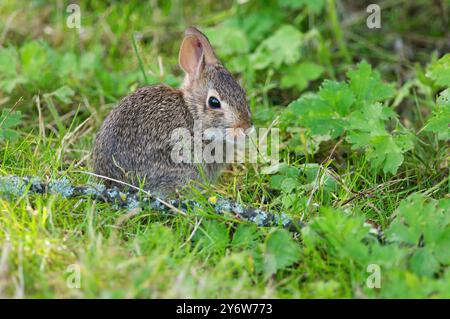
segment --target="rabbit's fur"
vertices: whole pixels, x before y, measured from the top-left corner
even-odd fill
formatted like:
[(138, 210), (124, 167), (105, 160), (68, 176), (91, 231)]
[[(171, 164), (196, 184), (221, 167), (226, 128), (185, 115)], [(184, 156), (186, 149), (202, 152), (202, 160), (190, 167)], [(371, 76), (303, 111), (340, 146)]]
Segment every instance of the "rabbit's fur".
[[(171, 157), (172, 144), (171, 137), (173, 130), (184, 127), (193, 135), (195, 122), (201, 121), (202, 130), (213, 127), (222, 130), (231, 128), (246, 129), (251, 126), (251, 115), (246, 99), (245, 92), (218, 60), (207, 38), (195, 28), (187, 28), (180, 50), (179, 62), (186, 75), (183, 86), (178, 90), (165, 85), (148, 86), (139, 89), (124, 98), (108, 115), (97, 134), (93, 151), (93, 160), (95, 173), (138, 186), (144, 184), (144, 188), (158, 195), (168, 195), (186, 185), (189, 180), (202, 181), (203, 176), (211, 180), (218, 175), (224, 164), (219, 163), (175, 163)], [(208, 98), (213, 95), (221, 101), (221, 108), (213, 109), (208, 104)], [(107, 180), (107, 184), (113, 184)]]

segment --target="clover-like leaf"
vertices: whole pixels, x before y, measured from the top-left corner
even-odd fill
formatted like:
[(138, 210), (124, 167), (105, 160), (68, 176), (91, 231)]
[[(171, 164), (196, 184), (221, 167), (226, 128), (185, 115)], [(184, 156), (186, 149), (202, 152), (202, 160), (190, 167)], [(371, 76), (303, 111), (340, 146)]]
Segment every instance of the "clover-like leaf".
[(348, 78), (350, 79), (349, 84), (351, 89), (355, 95), (358, 102), (361, 106), (365, 104), (371, 104), (375, 102), (383, 101), (394, 96), (395, 91), (393, 85), (384, 83), (381, 81), (379, 72), (373, 70), (370, 64), (365, 61), (363, 61), (358, 64), (356, 69), (349, 70), (347, 73)]

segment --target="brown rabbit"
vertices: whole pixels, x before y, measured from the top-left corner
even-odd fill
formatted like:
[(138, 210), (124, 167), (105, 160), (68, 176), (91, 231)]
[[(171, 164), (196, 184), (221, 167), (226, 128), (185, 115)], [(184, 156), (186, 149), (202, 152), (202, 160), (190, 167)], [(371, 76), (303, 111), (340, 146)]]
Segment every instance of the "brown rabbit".
[(97, 135), (93, 151), (93, 160), (96, 174), (102, 175), (138, 186), (142, 186), (154, 194), (168, 195), (181, 188), (190, 180), (202, 181), (203, 177), (212, 179), (219, 174), (223, 164), (217, 163), (181, 163), (173, 160), (171, 155), (173, 144), (171, 137), (174, 130), (184, 127), (193, 137), (195, 128), (194, 123), (201, 122), (202, 129), (216, 128), (222, 131), (232, 129), (235, 134), (252, 127), (251, 116), (244, 91), (217, 58), (206, 36), (195, 28), (191, 27), (186, 30), (179, 54), (179, 64), (186, 74), (183, 85), (178, 90), (162, 84), (144, 87), (125, 97), (109, 114), (102, 125)]

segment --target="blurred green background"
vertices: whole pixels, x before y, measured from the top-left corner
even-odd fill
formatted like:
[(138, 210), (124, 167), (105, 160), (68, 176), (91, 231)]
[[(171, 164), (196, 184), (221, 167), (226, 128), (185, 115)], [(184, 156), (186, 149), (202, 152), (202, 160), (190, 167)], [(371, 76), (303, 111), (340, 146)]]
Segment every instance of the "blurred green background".
[[(355, 62), (365, 59), (383, 73), (383, 78), (403, 84), (424, 66), (449, 51), (449, 22), (448, 1), (380, 1), (382, 28), (370, 30), (366, 25), (368, 1), (283, 0), (261, 1), (80, 1), (82, 29), (71, 29), (65, 24), (70, 14), (67, 10), (68, 1), (2, 1), (0, 15), (1, 47), (15, 47), (14, 58), (2, 53), (2, 94), (14, 92), (14, 96), (50, 93), (65, 85), (77, 92), (77, 96), (92, 96), (96, 99), (89, 102), (94, 105), (113, 102), (145, 81), (139, 67), (138, 54), (142, 61), (148, 83), (163, 82), (176, 85), (180, 82), (182, 74), (177, 64), (178, 51), (184, 29), (191, 25), (197, 26), (207, 34), (227, 67), (239, 77), (247, 88), (250, 99), (260, 104), (286, 105), (302, 91), (315, 88), (322, 78), (342, 78), (345, 71)], [(13, 69), (19, 72), (19, 77), (13, 77)], [(133, 37), (138, 51), (133, 48)]]
[[(0, 198), (0, 297), (233, 297), (370, 298), (383, 297), (449, 297), (450, 212), (448, 169), (448, 124), (450, 120), (450, 0), (428, 1), (385, 0), (377, 2), (381, 10), (381, 29), (369, 29), (366, 25), (368, 1), (301, 0), (179, 1), (25, 1), (1, 0), (0, 5), (0, 175), (36, 176), (43, 179), (66, 177), (76, 185), (94, 181), (83, 172), (90, 170), (90, 154), (93, 138), (106, 115), (120, 99), (142, 85), (164, 82), (177, 87), (184, 77), (178, 65), (178, 50), (186, 27), (194, 25), (207, 34), (221, 60), (245, 88), (257, 127), (266, 127), (276, 120), (281, 130), (281, 166), (236, 165), (225, 172), (219, 183), (191, 196), (207, 208), (190, 210), (192, 217), (162, 216), (149, 210), (139, 214), (87, 199), (72, 200), (51, 195)], [(208, 196), (225, 196), (244, 204), (285, 213), (308, 223), (308, 228), (293, 236), (280, 228), (259, 228), (215, 215), (207, 206)], [(368, 263), (382, 266), (382, 289), (370, 289), (366, 284)], [(67, 289), (67, 266), (78, 265), (82, 281), (81, 289)], [(80, 5), (81, 29), (68, 27), (72, 13), (67, 10), (71, 2)], [(378, 242), (369, 232), (368, 223), (387, 233), (384, 241)]]

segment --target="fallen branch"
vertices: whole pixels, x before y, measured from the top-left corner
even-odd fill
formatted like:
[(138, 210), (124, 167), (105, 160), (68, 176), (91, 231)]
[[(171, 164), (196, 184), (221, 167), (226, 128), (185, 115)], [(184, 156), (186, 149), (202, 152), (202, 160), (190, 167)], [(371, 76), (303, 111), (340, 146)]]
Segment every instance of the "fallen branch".
[[(116, 187), (108, 188), (101, 184), (91, 184), (80, 186), (75, 186), (65, 177), (47, 182), (35, 177), (4, 176), (0, 178), (0, 196), (5, 197), (17, 197), (27, 194), (52, 194), (59, 195), (65, 198), (74, 198), (85, 197), (109, 203), (113, 203), (117, 208), (146, 210), (149, 209), (163, 213), (169, 213), (172, 211), (180, 212), (184, 215), (192, 214), (188, 207), (196, 207), (205, 208), (203, 204), (190, 200), (175, 199), (164, 201), (151, 195), (147, 191), (143, 197), (134, 192), (123, 192)], [(225, 198), (209, 198), (208, 203), (218, 215), (230, 216), (235, 220), (252, 222), (261, 227), (280, 226), (291, 231), (298, 231), (304, 224), (299, 221), (295, 221), (284, 213), (276, 214), (252, 207), (247, 207)]]

